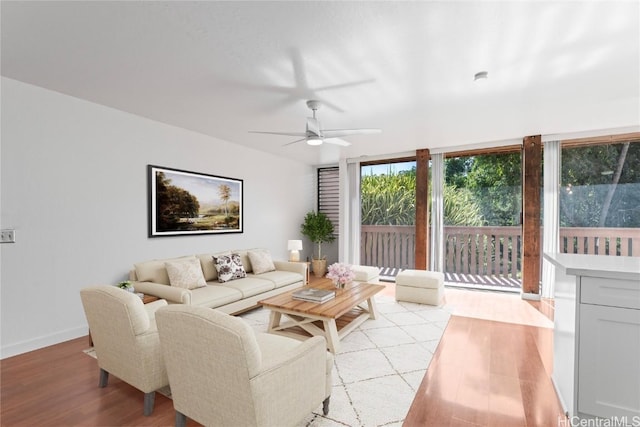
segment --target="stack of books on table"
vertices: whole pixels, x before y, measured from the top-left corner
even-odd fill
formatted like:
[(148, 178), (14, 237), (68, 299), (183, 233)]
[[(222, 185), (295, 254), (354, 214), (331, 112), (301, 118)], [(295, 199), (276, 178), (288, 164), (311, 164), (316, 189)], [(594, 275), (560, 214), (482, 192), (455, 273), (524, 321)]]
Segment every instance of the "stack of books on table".
[(302, 288), (292, 294), (293, 299), (308, 301), (313, 302), (322, 303), (332, 299), (335, 297), (335, 292), (327, 290), (314, 288)]

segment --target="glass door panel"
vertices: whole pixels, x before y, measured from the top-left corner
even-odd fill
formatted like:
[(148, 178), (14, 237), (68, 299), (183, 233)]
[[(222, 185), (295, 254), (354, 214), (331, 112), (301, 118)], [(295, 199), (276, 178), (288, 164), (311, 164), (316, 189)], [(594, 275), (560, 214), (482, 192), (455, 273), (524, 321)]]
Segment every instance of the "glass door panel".
[(522, 177), (520, 152), (445, 158), (444, 218), (444, 263), (446, 280), (462, 286), (519, 291), (521, 286), (521, 239)]
[(361, 166), (361, 246), (360, 250), (361, 264), (381, 267), (381, 279), (393, 280), (401, 269), (411, 269), (415, 267), (415, 211), (416, 161), (403, 161)]

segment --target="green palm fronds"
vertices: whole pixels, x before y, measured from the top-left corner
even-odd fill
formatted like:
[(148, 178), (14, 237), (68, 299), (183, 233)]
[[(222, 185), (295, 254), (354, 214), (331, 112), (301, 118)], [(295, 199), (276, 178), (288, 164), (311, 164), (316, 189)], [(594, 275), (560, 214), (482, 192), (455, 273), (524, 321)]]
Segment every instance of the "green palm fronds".
[[(368, 225), (413, 225), (415, 221), (415, 206), (416, 178), (415, 169), (407, 171), (395, 172), (391, 170), (386, 175), (369, 175), (361, 177), (361, 223)], [(480, 206), (473, 199), (471, 192), (466, 189), (459, 189), (452, 186), (446, 186), (444, 193), (444, 220), (446, 225), (459, 225), (478, 226), (483, 224)]]

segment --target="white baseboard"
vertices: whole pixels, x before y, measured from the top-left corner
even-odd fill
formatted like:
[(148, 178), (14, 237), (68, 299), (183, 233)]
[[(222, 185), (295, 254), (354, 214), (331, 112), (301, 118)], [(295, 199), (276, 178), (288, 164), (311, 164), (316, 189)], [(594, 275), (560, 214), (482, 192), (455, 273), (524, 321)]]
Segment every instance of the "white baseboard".
[(39, 349), (84, 336), (88, 335), (88, 330), (86, 326), (69, 329), (45, 336), (13, 344), (3, 345), (0, 349), (0, 359), (3, 359)]
[(540, 294), (532, 293), (527, 293), (521, 292), (521, 298), (525, 300), (540, 301), (541, 297)]

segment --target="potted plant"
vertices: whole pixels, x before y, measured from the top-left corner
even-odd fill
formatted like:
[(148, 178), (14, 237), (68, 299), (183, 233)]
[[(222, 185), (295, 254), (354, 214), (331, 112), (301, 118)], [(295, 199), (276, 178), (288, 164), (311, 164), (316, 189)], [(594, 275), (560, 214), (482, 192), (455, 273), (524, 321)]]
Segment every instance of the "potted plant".
[(118, 287), (126, 291), (134, 293), (134, 288), (132, 283), (131, 282), (127, 280), (128, 281), (123, 281), (118, 283), (117, 286)]
[(315, 277), (322, 277), (326, 272), (326, 257), (322, 257), (322, 243), (335, 241), (334, 228), (332, 223), (325, 213), (312, 211), (306, 214), (303, 224), (301, 224), (301, 233), (313, 242), (318, 244), (318, 257), (316, 258), (312, 256), (312, 266)]

